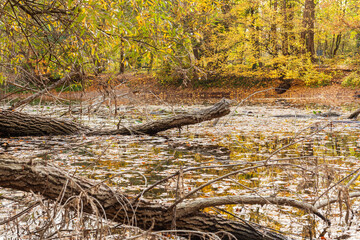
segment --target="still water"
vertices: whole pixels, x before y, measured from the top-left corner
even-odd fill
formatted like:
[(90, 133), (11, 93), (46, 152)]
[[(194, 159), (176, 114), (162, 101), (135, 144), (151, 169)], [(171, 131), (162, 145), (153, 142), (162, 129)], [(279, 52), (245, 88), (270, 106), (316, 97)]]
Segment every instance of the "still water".
[[(193, 194), (189, 199), (231, 195), (269, 197), (267, 196), (285, 197), (308, 203), (316, 203), (342, 194), (342, 200), (319, 210), (333, 222), (325, 236), (330, 238), (347, 235), (356, 240), (357, 234), (360, 202), (355, 198), (349, 198), (349, 193), (359, 191), (360, 182), (355, 180), (350, 186), (345, 186), (356, 174), (359, 167), (360, 147), (360, 121), (347, 121), (344, 117), (322, 118), (314, 114), (324, 110), (305, 108), (297, 108), (278, 106), (243, 106), (232, 109), (232, 113), (218, 121), (204, 122), (197, 125), (165, 131), (156, 136), (114, 136), (86, 137), (82, 136), (23, 138), (9, 139), (12, 155), (24, 158), (32, 156), (49, 161), (69, 171), (74, 171), (83, 176), (104, 181), (109, 185), (134, 195), (141, 194), (143, 190), (160, 180), (180, 170), (183, 172), (181, 179), (174, 177), (143, 194), (144, 198), (157, 199), (164, 202), (171, 201), (181, 194), (185, 194), (209, 181), (234, 171), (250, 168), (239, 174), (217, 181)], [(237, 204), (221, 207), (238, 217), (267, 226), (299, 238), (317, 236), (326, 228), (326, 224), (319, 218), (307, 212), (290, 206)], [(179, 113), (198, 109), (205, 106), (177, 106), (173, 109), (169, 106), (146, 106), (142, 107), (122, 107), (117, 110), (118, 116), (113, 116), (105, 109), (93, 115), (66, 115), (67, 108), (51, 109), (31, 107), (25, 110), (31, 113), (40, 113), (51, 116), (64, 115), (69, 118), (73, 117), (84, 124), (101, 128), (115, 128), (121, 118), (122, 125), (139, 124), (171, 115), (175, 112)], [(338, 110), (343, 116), (349, 112)], [(210, 208), (203, 211), (214, 212)], [(224, 216), (230, 217), (224, 212)]]

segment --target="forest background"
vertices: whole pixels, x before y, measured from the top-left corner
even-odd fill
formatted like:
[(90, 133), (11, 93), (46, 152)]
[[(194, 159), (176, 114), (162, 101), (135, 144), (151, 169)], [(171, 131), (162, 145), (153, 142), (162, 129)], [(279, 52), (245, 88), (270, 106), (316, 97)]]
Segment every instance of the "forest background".
[(90, 77), (85, 82), (83, 76), (96, 76), (102, 73), (146, 72), (156, 76), (160, 83), (195, 87), (200, 86), (250, 86), (266, 84), (279, 80), (284, 83), (299, 80), (309, 86), (321, 86), (330, 84), (332, 79), (339, 71), (348, 70), (352, 72), (342, 79), (344, 86), (356, 87), (360, 85), (360, 78), (358, 73), (360, 41), (360, 3), (355, 0), (228, 0), (186, 0), (182, 1), (142, 0), (97, 1), (87, 0), (20, 1), (16, 0), (1, 1), (0, 10), (0, 83), (21, 82), (23, 88), (41, 88), (64, 77), (68, 73), (78, 73), (70, 84), (81, 88), (92, 82)]

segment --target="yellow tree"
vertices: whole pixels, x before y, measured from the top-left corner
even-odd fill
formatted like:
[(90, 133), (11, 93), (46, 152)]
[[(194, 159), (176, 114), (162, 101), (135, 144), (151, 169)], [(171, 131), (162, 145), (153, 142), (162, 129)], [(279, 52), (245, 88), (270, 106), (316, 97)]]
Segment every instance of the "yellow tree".
[(180, 1), (165, 1), (155, 0), (145, 1), (139, 0), (99, 1), (91, 0), (67, 1), (59, 0), (34, 2), (29, 0), (21, 1), (11, 0), (3, 4), (0, 26), (3, 30), (0, 37), (3, 41), (2, 50), (2, 62), (11, 62), (10, 70), (15, 67), (18, 71), (24, 64), (28, 66), (25, 70), (29, 71), (35, 68), (41, 69), (40, 62), (47, 71), (37, 71), (35, 75), (43, 75), (49, 71), (60, 75), (67, 71), (81, 71), (98, 73), (105, 70), (113, 71), (116, 67), (122, 72), (127, 68), (132, 69), (140, 67), (149, 67), (168, 65), (173, 69), (176, 67), (184, 73), (194, 66), (194, 46), (212, 11), (217, 8), (216, 1), (196, 1), (192, 0)]

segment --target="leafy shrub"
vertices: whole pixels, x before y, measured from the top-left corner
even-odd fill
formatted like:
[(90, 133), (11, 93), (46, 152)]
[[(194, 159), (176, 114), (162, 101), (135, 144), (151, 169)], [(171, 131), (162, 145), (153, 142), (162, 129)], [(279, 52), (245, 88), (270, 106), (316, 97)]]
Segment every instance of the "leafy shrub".
[(58, 92), (62, 91), (67, 92), (73, 92), (82, 91), (84, 88), (82, 83), (80, 82), (74, 82), (64, 87), (62, 86), (57, 87), (56, 90)]
[(360, 87), (360, 76), (358, 72), (352, 72), (351, 74), (347, 76), (341, 84), (342, 86), (347, 87), (355, 88)]
[(331, 76), (325, 73), (317, 71), (318, 70), (312, 69), (307, 71), (306, 71), (302, 77), (303, 81), (305, 82), (306, 86), (315, 87), (324, 86), (329, 85), (332, 78)]

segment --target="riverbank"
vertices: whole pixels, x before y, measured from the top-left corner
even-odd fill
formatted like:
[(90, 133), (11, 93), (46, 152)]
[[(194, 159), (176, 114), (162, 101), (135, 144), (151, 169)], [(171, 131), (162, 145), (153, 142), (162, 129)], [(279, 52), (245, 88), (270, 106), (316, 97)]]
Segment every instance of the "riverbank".
[[(282, 94), (277, 94), (274, 90), (278, 83), (275, 82), (265, 87), (255, 87), (251, 88), (239, 87), (238, 88), (226, 86), (221, 87), (203, 88), (178, 87), (160, 84), (158, 79), (146, 74), (125, 74), (121, 75), (103, 75), (94, 79), (82, 91), (54, 91), (42, 97), (41, 101), (50, 101), (55, 98), (59, 100), (88, 101), (95, 99), (108, 98), (107, 102), (116, 102), (116, 104), (137, 104), (141, 103), (148, 104), (210, 104), (216, 102), (222, 98), (226, 98), (231, 99), (237, 102), (246, 101), (247, 104), (290, 104), (300, 106), (312, 104), (323, 106), (349, 106), (349, 108), (358, 108), (360, 105), (360, 99), (354, 97), (356, 89), (347, 88), (342, 86), (339, 81), (334, 81), (331, 85), (323, 87), (311, 88), (306, 86), (301, 82), (295, 82), (289, 90)], [(31, 93), (28, 93), (14, 96), (21, 98), (31, 95)]]

